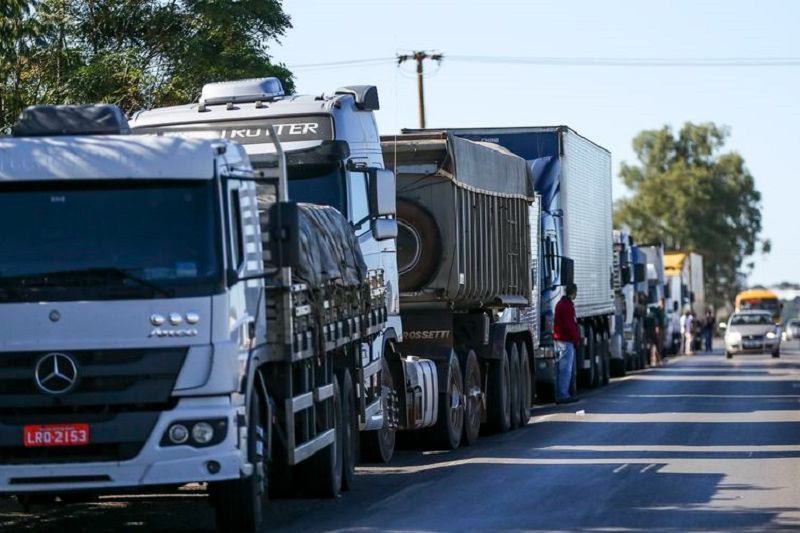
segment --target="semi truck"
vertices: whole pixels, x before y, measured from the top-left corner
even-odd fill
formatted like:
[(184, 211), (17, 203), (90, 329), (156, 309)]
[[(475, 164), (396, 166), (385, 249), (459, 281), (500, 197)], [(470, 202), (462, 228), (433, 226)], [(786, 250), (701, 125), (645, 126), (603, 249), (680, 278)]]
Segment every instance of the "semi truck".
[[(473, 141), (497, 144), (526, 160), (529, 179), (541, 200), (541, 215), (539, 229), (540, 246), (538, 279), (540, 298), (537, 312), (540, 316), (540, 342), (534, 353), (536, 394), (543, 401), (552, 400), (555, 380), (554, 344), (552, 335), (554, 308), (564, 292), (564, 286), (574, 280), (578, 288), (578, 296), (574, 303), (581, 335), (581, 345), (576, 354), (576, 373), (583, 386), (592, 387), (607, 383), (610, 377), (610, 349), (611, 321), (615, 311), (612, 278), (613, 249), (612, 242), (611, 156), (609, 151), (566, 126), (483, 128), (456, 128), (448, 130), (457, 136)], [(403, 130), (405, 134), (422, 130)]]
[(646, 314), (646, 298), (647, 294), (644, 284), (646, 273), (646, 258), (635, 243), (633, 238), (628, 232), (621, 230), (614, 230), (613, 235), (614, 248), (613, 281), (615, 311), (611, 331), (611, 375), (616, 377), (625, 375), (628, 370), (643, 369), (647, 363), (647, 347), (644, 328), (644, 321)]
[(667, 291), (667, 286), (664, 262), (664, 247), (662, 243), (640, 244), (637, 248), (644, 256), (646, 260), (646, 303), (648, 307), (657, 306), (660, 300), (664, 299), (663, 320), (662, 327), (664, 343), (665, 343), (663, 356), (673, 353), (670, 349), (672, 344), (673, 322), (674, 313), (679, 313), (679, 307), (674, 306), (671, 296)]
[[(348, 372), (354, 386), (348, 392), (347, 402), (355, 405), (356, 413), (349, 421), (346, 431), (359, 441), (348, 444), (344, 459), (345, 486), (350, 484), (357, 461), (389, 461), (394, 451), (394, 428), (396, 421), (395, 382), (399, 386), (407, 381), (401, 375), (393, 383), (388, 361), (399, 358), (394, 347), (402, 335), (399, 307), (398, 279), (395, 244), (396, 222), (393, 218), (394, 202), (393, 175), (384, 168), (375, 114), (380, 105), (377, 87), (369, 85), (341, 87), (329, 95), (285, 94), (277, 78), (261, 78), (205, 84), (198, 103), (141, 111), (133, 115), (130, 126), (137, 134), (197, 138), (220, 138), (235, 141), (244, 147), (257, 173), (270, 172), (279, 150), (268, 129), (273, 127), (287, 163), (288, 199), (294, 202), (327, 205), (342, 213), (356, 234), (357, 245), (369, 269), (381, 272), (385, 290), (386, 326), (373, 341), (362, 345), (359, 352), (335, 363), (340, 382)], [(408, 360), (403, 368), (415, 375), (428, 373), (429, 366)], [(388, 199), (374, 196), (378, 185), (387, 189)], [(388, 214), (373, 216), (374, 209), (386, 210)]]
[[(241, 145), (222, 139), (187, 139), (176, 136), (131, 135), (123, 113), (114, 106), (42, 106), (25, 110), (8, 138), (0, 139), (0, 218), (6, 231), (0, 274), (0, 321), (8, 334), (0, 338), (0, 493), (15, 494), (23, 506), (60, 500), (69, 502), (117, 491), (147, 492), (196, 482), (206, 485), (220, 530), (257, 531), (268, 494), (334, 497), (352, 485), (357, 429), (379, 428), (392, 421), (374, 347), (385, 341), (391, 290), (384, 269), (369, 268), (350, 221), (332, 206), (292, 202), (285, 158), (275, 124), (260, 124), (276, 147), (256, 173)], [(394, 183), (391, 173), (366, 164), (361, 166), (364, 224), (375, 241), (394, 241)], [(304, 164), (342, 170), (338, 157), (348, 146), (305, 138)], [(356, 107), (369, 97), (369, 92), (337, 95), (338, 105)], [(207, 98), (207, 109), (226, 109), (226, 103)], [(237, 106), (250, 100), (239, 92)]]
[[(423, 132), (381, 136), (385, 162), (396, 173), (400, 310), (404, 330), (401, 348), (405, 354), (434, 362), (438, 379), (438, 414), (422, 412), (423, 417), (438, 418), (436, 425), (417, 433), (425, 446), (448, 449), (475, 442), (482, 427), (490, 432), (505, 432), (528, 424), (534, 386), (531, 357), (538, 343), (539, 326), (538, 305), (539, 201), (528, 180), (525, 160), (494, 144), (473, 142), (458, 137), (448, 130), (430, 130)], [(398, 430), (416, 429), (418, 425), (401, 419)]]
[[(670, 251), (664, 253), (664, 260), (667, 291), (672, 301), (672, 316), (671, 353), (680, 353), (683, 340), (680, 325), (680, 316), (688, 311), (695, 314), (695, 320), (702, 318), (706, 309), (704, 294), (703, 262), (701, 254), (693, 252)], [(699, 341), (699, 335), (695, 339)]]

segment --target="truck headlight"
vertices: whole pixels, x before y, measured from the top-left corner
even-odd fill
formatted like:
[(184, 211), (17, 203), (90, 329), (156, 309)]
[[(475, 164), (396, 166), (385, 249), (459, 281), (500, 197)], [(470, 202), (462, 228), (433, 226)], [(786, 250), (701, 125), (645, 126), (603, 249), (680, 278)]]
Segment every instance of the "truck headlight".
[(175, 444), (183, 444), (188, 440), (189, 436), (189, 431), (185, 425), (179, 423), (171, 426), (168, 431), (169, 440)]
[(213, 439), (214, 435), (214, 430), (210, 423), (204, 422), (199, 422), (193, 426), (192, 431), (192, 439), (199, 444), (207, 444)]
[(777, 335), (774, 331), (771, 331), (766, 333), (766, 338), (769, 339), (774, 339), (778, 336)]

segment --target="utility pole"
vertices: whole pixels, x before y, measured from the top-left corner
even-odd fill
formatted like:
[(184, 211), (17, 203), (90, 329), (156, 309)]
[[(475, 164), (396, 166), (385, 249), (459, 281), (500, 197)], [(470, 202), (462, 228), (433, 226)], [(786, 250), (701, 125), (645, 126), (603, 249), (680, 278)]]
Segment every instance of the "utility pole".
[(425, 113), (424, 100), (423, 77), (423, 62), (425, 59), (429, 59), (441, 62), (444, 57), (444, 55), (440, 53), (434, 53), (430, 54), (424, 51), (416, 51), (410, 55), (397, 55), (398, 66), (408, 60), (415, 60), (417, 64), (418, 95), (419, 101), (419, 118), (420, 128), (425, 128)]

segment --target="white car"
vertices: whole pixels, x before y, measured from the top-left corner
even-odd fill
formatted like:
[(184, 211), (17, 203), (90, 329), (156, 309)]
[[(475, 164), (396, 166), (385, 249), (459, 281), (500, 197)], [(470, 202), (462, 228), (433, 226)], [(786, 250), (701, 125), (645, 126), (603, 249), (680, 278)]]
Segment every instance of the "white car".
[(785, 339), (786, 340), (800, 339), (800, 319), (791, 319), (787, 321), (784, 329)]
[(775, 325), (770, 312), (755, 310), (739, 311), (731, 315), (729, 320), (725, 326), (725, 333), (724, 337), (726, 358), (732, 358), (733, 354), (754, 353), (771, 353), (772, 357), (776, 358), (780, 356), (781, 333), (779, 326)]

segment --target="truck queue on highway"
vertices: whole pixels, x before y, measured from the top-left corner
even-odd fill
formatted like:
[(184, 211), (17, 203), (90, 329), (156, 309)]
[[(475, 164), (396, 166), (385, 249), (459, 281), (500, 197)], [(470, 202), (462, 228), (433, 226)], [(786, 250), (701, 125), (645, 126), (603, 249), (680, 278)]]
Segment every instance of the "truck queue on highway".
[(533, 403), (553, 401), (555, 378), (553, 312), (568, 283), (580, 287), (575, 305), (581, 340), (576, 359), (573, 388), (592, 388), (649, 365), (645, 320), (648, 309), (666, 302), (663, 327), (672, 339), (672, 320), (687, 308), (703, 314), (702, 257), (683, 250), (679, 269), (661, 244), (639, 244), (629, 232), (612, 228), (611, 153), (567, 126), (406, 130), (381, 136), (374, 116), (380, 104), (376, 86), (345, 86), (328, 95), (286, 95), (276, 78), (207, 84), (198, 103), (139, 112), (129, 120), (115, 106), (35, 106), (24, 111), (9, 137), (0, 139), (0, 221), (16, 230), (5, 240), (0, 282), (0, 319), (15, 335), (0, 339), (0, 491), (16, 495), (22, 505), (79, 500), (122, 490), (142, 491), (191, 483), (205, 484), (221, 531), (258, 531), (268, 497), (335, 497), (354, 485), (357, 462), (390, 462), (400, 434), (428, 449), (448, 449), (474, 444), (482, 433), (503, 433), (527, 425)]

